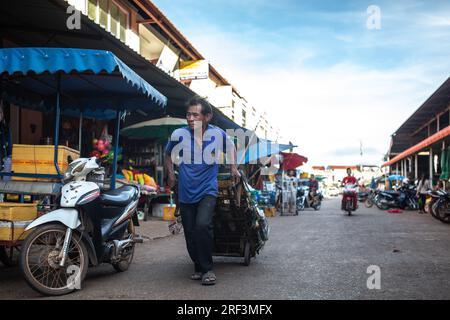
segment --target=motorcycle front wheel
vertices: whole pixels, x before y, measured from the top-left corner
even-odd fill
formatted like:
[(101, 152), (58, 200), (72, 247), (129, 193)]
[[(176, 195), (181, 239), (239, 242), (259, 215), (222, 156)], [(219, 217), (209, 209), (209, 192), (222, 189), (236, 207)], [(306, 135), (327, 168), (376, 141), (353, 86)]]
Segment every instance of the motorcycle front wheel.
[(67, 258), (64, 267), (59, 266), (60, 259), (59, 255), (62, 249), (66, 233), (67, 227), (59, 224), (47, 224), (38, 227), (27, 237), (22, 245), (20, 261), (20, 269), (24, 276), (27, 283), (35, 290), (42, 294), (52, 296), (64, 295), (72, 292), (77, 289), (81, 289), (81, 283), (84, 279), (87, 273), (89, 260), (88, 256), (88, 252), (86, 247), (78, 234), (73, 233), (68, 248)]
[(381, 201), (382, 200), (379, 200), (375, 203), (378, 208), (378, 209), (383, 210), (388, 210), (389, 208), (389, 206)]
[(366, 199), (365, 204), (366, 208), (370, 208), (373, 207), (373, 203), (374, 205), (372, 198), (371, 199), (370, 197)]

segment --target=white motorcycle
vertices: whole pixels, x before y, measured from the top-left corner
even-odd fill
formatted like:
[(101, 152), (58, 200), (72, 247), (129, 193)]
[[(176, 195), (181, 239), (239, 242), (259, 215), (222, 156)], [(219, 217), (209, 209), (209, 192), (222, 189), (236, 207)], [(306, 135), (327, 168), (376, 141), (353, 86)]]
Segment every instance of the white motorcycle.
[(103, 174), (99, 159), (93, 157), (77, 159), (71, 163), (64, 177), (64, 185), (61, 191), (60, 208), (50, 212), (40, 217), (27, 226), (26, 230), (32, 230), (21, 246), (20, 268), (27, 282), (32, 288), (45, 295), (64, 295), (80, 288), (87, 272), (89, 265), (96, 266), (104, 262), (112, 264), (115, 269), (120, 272), (127, 270), (133, 259), (135, 244), (134, 226), (138, 224), (136, 209), (140, 195), (140, 191), (138, 187), (130, 185), (123, 186), (115, 190), (101, 191), (99, 184), (91, 181), (93, 177)]

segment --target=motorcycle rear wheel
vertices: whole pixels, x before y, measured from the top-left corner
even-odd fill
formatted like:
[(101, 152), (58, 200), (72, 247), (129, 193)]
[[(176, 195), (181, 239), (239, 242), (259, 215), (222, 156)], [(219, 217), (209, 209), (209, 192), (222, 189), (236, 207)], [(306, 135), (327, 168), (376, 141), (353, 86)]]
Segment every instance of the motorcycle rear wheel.
[[(62, 249), (67, 227), (59, 224), (48, 224), (37, 227), (25, 240), (21, 247), (20, 267), (21, 271), (24, 276), (26, 281), (33, 289), (42, 294), (50, 296), (56, 296), (68, 294), (78, 289), (85, 277), (87, 272), (89, 263), (88, 250), (78, 234), (73, 233), (69, 246), (66, 264), (64, 267), (60, 268), (58, 264), (58, 255)], [(75, 279), (73, 271), (78, 272), (79, 278), (77, 283), (70, 280)]]
[(442, 222), (448, 224), (450, 223), (450, 203), (445, 202), (440, 204), (435, 207), (436, 213), (437, 218)]
[[(132, 262), (134, 255), (135, 248), (135, 244), (133, 243), (129, 253), (127, 257), (120, 261), (116, 263), (111, 264), (117, 272), (123, 272), (127, 271)], [(134, 239), (135, 234), (134, 230), (134, 226), (131, 219), (130, 218), (129, 225), (127, 231), (124, 235), (123, 239), (127, 239), (131, 234)]]

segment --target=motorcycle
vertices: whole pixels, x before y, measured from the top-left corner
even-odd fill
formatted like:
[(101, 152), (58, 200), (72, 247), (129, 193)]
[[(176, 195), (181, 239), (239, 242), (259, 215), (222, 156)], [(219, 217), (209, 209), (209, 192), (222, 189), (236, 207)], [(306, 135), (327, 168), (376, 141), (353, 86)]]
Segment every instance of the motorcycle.
[(378, 190), (371, 190), (366, 200), (365, 199), (365, 204), (366, 208), (371, 208), (378, 200), (378, 196), (380, 191)]
[(40, 217), (27, 226), (26, 231), (32, 230), (24, 241), (21, 248), (20, 269), (27, 283), (35, 290), (45, 295), (64, 295), (80, 289), (87, 272), (89, 265), (96, 266), (102, 263), (110, 263), (116, 271), (123, 272), (128, 269), (134, 256), (135, 244), (143, 241), (135, 238), (134, 226), (139, 224), (137, 217), (137, 207), (140, 195), (140, 189), (136, 186), (126, 185), (114, 190), (101, 191), (99, 184), (88, 180), (103, 172), (98, 158), (78, 158), (70, 164), (63, 180), (64, 185), (61, 190), (60, 207)]
[(357, 193), (357, 196), (358, 202), (365, 202), (368, 198), (370, 194), (369, 192), (365, 191), (361, 192), (361, 191)]
[(357, 205), (355, 208), (354, 199), (356, 196), (357, 198), (357, 186), (352, 184), (348, 184), (344, 187), (343, 192), (343, 210), (347, 212), (349, 216), (351, 215), (353, 211), (356, 211), (357, 207)]
[(381, 191), (379, 192), (377, 201), (375, 203), (380, 210), (386, 210), (390, 208), (394, 208), (414, 210), (418, 210), (418, 200), (417, 202), (415, 187), (413, 186), (403, 186), (397, 191)]
[(314, 199), (309, 199), (310, 190), (308, 186), (298, 186), (297, 189), (296, 206), (297, 210), (296, 214), (297, 216), (299, 211), (304, 211), (306, 207), (307, 208), (312, 208), (317, 211), (318, 210), (320, 210), (321, 206), (321, 202), (323, 198), (322, 193), (319, 191), (316, 192), (313, 198)]
[(450, 194), (443, 190), (437, 190), (428, 194), (432, 195), (432, 201), (429, 206), (431, 211), (432, 216), (444, 223), (450, 223)]

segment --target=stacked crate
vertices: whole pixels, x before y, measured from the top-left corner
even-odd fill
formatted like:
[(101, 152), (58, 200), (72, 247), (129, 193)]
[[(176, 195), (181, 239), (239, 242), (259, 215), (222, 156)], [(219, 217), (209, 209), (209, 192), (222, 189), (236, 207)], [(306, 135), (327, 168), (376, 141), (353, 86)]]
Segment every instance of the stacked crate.
[[(16, 173), (45, 174), (57, 174), (54, 162), (54, 145), (26, 145), (14, 144), (12, 154), (12, 171)], [(79, 158), (79, 151), (63, 146), (58, 146), (58, 163), (61, 173), (64, 173), (67, 169), (70, 161)], [(49, 179), (35, 178), (13, 177), (13, 180), (28, 181), (49, 181)]]
[(20, 203), (0, 203), (0, 241), (10, 241), (23, 240), (29, 232), (24, 232), (24, 230), (29, 223), (35, 219), (36, 219), (38, 214), (37, 209), (37, 204), (35, 203), (28, 204)]

